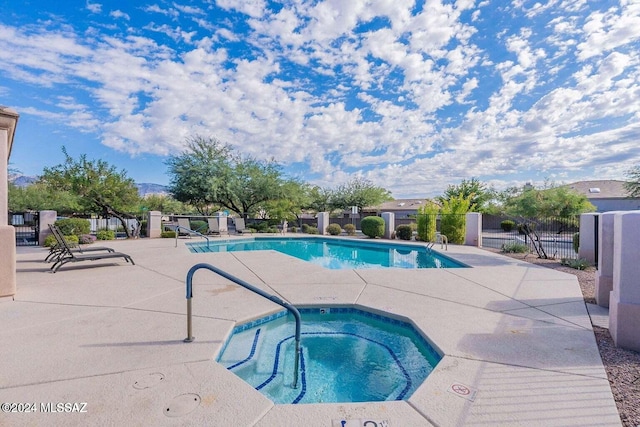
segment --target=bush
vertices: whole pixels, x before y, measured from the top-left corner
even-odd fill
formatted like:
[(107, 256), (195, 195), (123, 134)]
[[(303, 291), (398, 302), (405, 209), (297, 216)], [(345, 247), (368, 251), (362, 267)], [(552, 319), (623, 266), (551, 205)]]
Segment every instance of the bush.
[(208, 229), (208, 222), (200, 220), (194, 220), (190, 221), (190, 228), (194, 231), (204, 234)]
[(96, 237), (89, 234), (84, 234), (79, 237), (79, 243), (82, 244), (91, 244), (95, 242), (96, 238)]
[(176, 232), (174, 231), (162, 231), (161, 234), (161, 238), (175, 238), (176, 236)]
[(585, 259), (570, 259), (564, 258), (562, 259), (561, 260), (561, 265), (563, 265), (579, 270), (586, 270), (589, 266), (590, 268), (590, 262)]
[(54, 225), (58, 227), (61, 232), (63, 236), (69, 236), (74, 235), (79, 237), (84, 234), (90, 234), (90, 223), (87, 219), (77, 218), (67, 218), (55, 221)]
[(307, 229), (306, 233), (308, 234), (312, 234), (316, 235), (319, 234), (319, 229), (316, 227), (309, 226)]
[(534, 231), (535, 231), (536, 225), (535, 223), (519, 223), (518, 225), (517, 223), (517, 228), (518, 232), (522, 235), (530, 233)]
[(573, 247), (574, 251), (576, 254), (579, 253), (579, 232), (578, 232), (573, 235), (573, 239), (572, 244), (573, 242)]
[(411, 240), (413, 233), (412, 227), (409, 225), (399, 225), (396, 229), (396, 233), (395, 233), (397, 238), (403, 240)]
[(112, 230), (101, 229), (103, 230), (98, 230), (96, 234), (96, 238), (99, 240), (114, 240), (115, 238), (115, 232)]
[(346, 224), (344, 227), (345, 232), (350, 236), (354, 236), (356, 233), (356, 229), (355, 225), (351, 224)]
[(439, 209), (438, 205), (432, 202), (428, 202), (428, 203), (418, 208), (417, 223), (417, 239), (428, 242), (433, 242), (435, 239), (437, 228), (437, 217)]
[(501, 229), (506, 232), (511, 232), (516, 225), (516, 224), (514, 221), (510, 220), (505, 220), (500, 223), (500, 225)]
[(54, 235), (52, 234), (51, 234), (47, 236), (44, 241), (43, 246), (48, 247), (50, 248), (55, 246), (57, 243), (57, 241)]
[(331, 235), (335, 235), (333, 236), (339, 235), (342, 233), (342, 229), (339, 224), (332, 223), (334, 224), (329, 224), (326, 228), (326, 232), (330, 234)]
[(298, 227), (294, 226), (293, 226), (290, 228), (292, 233), (297, 233), (298, 231)]
[(146, 220), (141, 220), (140, 223), (141, 227), (140, 228), (140, 235), (143, 236), (147, 236), (147, 225), (148, 221)]
[(361, 222), (361, 229), (364, 234), (369, 237), (372, 238), (382, 237), (384, 235), (384, 231), (385, 221), (381, 217), (373, 216), (368, 216), (363, 218)]
[(514, 243), (506, 243), (502, 245), (501, 251), (504, 253), (528, 253), (529, 249), (528, 245), (520, 243), (512, 242)]

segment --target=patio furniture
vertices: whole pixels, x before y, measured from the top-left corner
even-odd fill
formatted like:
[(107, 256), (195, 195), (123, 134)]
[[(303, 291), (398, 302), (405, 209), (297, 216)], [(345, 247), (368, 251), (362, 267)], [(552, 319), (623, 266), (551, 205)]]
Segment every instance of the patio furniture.
[(51, 268), (52, 273), (56, 273), (57, 270), (64, 265), (71, 262), (93, 261), (105, 259), (118, 258), (122, 258), (134, 265), (136, 265), (130, 255), (114, 251), (110, 252), (86, 252), (80, 253), (73, 251), (64, 238), (59, 241), (61, 245), (61, 253)]
[(65, 251), (62, 241), (66, 242), (70, 250), (73, 252), (81, 254), (88, 252), (102, 251), (111, 252), (115, 252), (115, 250), (109, 247), (99, 246), (91, 246), (83, 248), (78, 244), (77, 246), (66, 241), (65, 237), (59, 228), (53, 224), (49, 224), (49, 228), (56, 241), (56, 243), (50, 248), (50, 252), (45, 259), (45, 262), (51, 262), (58, 261), (61, 256), (64, 255)]
[(218, 218), (209, 218), (207, 219), (208, 223), (208, 234), (221, 235), (221, 229), (220, 225), (219, 220)]
[(235, 221), (235, 229), (237, 234), (242, 234), (247, 231), (251, 233), (252, 235), (252, 233), (251, 229), (247, 229), (245, 225), (245, 220), (242, 218), (236, 218)]

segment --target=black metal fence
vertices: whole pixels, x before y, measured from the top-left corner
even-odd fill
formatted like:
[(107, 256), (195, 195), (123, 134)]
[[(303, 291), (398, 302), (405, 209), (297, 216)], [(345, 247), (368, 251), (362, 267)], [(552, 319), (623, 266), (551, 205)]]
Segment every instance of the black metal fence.
[(541, 251), (550, 258), (565, 258), (574, 259), (579, 256), (574, 249), (574, 235), (579, 232), (579, 216), (544, 218), (531, 218), (483, 215), (482, 220), (483, 228), (482, 233), (483, 247), (501, 249), (505, 245), (519, 244), (528, 246), (530, 251), (534, 253)]
[(11, 225), (15, 228), (16, 242), (16, 246), (39, 246), (39, 216), (37, 212), (9, 212), (9, 225)]

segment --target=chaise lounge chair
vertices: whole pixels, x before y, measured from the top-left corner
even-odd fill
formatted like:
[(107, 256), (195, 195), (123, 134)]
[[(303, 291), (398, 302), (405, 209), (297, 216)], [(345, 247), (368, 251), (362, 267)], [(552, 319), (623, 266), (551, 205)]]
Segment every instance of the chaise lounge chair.
[(115, 258), (124, 258), (126, 262), (131, 262), (132, 265), (136, 265), (130, 255), (114, 251), (110, 252), (90, 252), (92, 253), (84, 252), (80, 253), (73, 251), (64, 238), (59, 241), (61, 245), (61, 253), (51, 268), (52, 273), (56, 273), (57, 270), (64, 265), (71, 262), (92, 261)]
[(190, 237), (195, 235), (197, 236), (202, 235), (201, 230), (192, 230), (189, 218), (177, 218), (178, 226), (176, 229), (178, 236), (186, 236)]
[(209, 218), (207, 219), (208, 223), (208, 233), (206, 234), (221, 235), (220, 225), (219, 220), (218, 218)]
[(248, 231), (252, 234), (252, 233), (251, 229), (247, 229), (245, 225), (245, 220), (242, 218), (236, 218), (235, 221), (235, 229), (237, 234), (242, 234)]
[[(56, 262), (65, 252), (65, 250), (62, 241), (66, 241), (63, 234), (59, 228), (53, 224), (49, 224), (49, 228), (56, 241), (55, 245), (51, 247), (50, 251), (45, 260), (45, 262)], [(79, 245), (76, 246), (67, 242), (69, 248), (72, 252), (82, 254), (88, 252), (102, 251), (111, 252), (115, 252), (115, 250), (109, 247), (99, 246), (91, 246), (83, 248)]]

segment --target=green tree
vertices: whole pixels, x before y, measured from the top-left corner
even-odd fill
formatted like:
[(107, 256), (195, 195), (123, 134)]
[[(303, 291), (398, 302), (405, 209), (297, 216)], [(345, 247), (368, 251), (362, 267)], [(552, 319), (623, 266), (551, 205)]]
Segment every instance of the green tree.
[(283, 177), (280, 166), (274, 161), (260, 161), (251, 157), (243, 157), (233, 153), (231, 147), (214, 138), (194, 137), (187, 141), (187, 150), (180, 155), (171, 157), (167, 162), (171, 177), (170, 190), (177, 200), (193, 205), (203, 214), (208, 214), (222, 207), (234, 212), (246, 218), (251, 213), (257, 212), (266, 202), (284, 198), (283, 186), (286, 181)]
[(66, 192), (75, 195), (82, 211), (101, 214), (118, 218), (121, 222), (128, 238), (132, 236), (131, 230), (127, 227), (125, 218), (136, 218), (128, 212), (134, 212), (139, 202), (138, 190), (133, 180), (127, 176), (125, 170), (117, 171), (115, 167), (102, 160), (88, 160), (86, 155), (81, 155), (77, 160), (68, 155), (64, 146), (65, 163), (49, 168), (45, 168), (39, 182), (49, 189)]
[(446, 236), (449, 242), (456, 244), (463, 244), (465, 239), (466, 225), (466, 213), (472, 211), (474, 207), (471, 201), (471, 195), (466, 197), (462, 194), (450, 197), (449, 199), (442, 202), (441, 213), (441, 233)]
[(640, 197), (640, 165), (636, 165), (636, 166), (627, 171), (627, 177), (628, 181), (624, 185), (629, 197)]
[(472, 178), (469, 180), (463, 179), (459, 185), (449, 185), (442, 196), (438, 197), (439, 202), (441, 203), (454, 197), (462, 196), (466, 199), (469, 199), (473, 210), (477, 212), (486, 212), (490, 207), (491, 201), (495, 199), (497, 195), (496, 191), (492, 188), (488, 188), (486, 184), (481, 182), (476, 178)]
[(417, 234), (419, 239), (423, 241), (430, 242), (435, 241), (437, 226), (437, 216), (440, 209), (440, 206), (430, 200), (424, 205), (420, 206), (417, 211)]
[(541, 218), (566, 217), (583, 213), (597, 210), (588, 200), (585, 196), (571, 189), (561, 186), (553, 186), (549, 188), (541, 189), (536, 189), (530, 186), (526, 186), (520, 193), (508, 198), (505, 202), (505, 210), (507, 214), (529, 218)]
[(283, 198), (266, 202), (264, 208), (270, 218), (279, 220), (296, 221), (300, 222), (301, 215), (304, 210), (308, 209), (312, 203), (312, 198), (311, 193), (312, 187), (308, 184), (295, 179), (291, 179), (283, 183), (282, 188)]
[(27, 211), (31, 211), (54, 210), (61, 214), (69, 214), (80, 211), (81, 209), (78, 197), (67, 191), (58, 191), (49, 189), (41, 183), (35, 183), (26, 187), (19, 187), (9, 182), (8, 194), (9, 202), (9, 210), (14, 212)]
[(333, 192), (333, 196), (331, 201), (331, 205), (340, 209), (346, 209), (352, 206), (357, 206), (360, 213), (364, 207), (371, 207), (393, 199), (390, 192), (382, 187), (378, 187), (368, 180), (360, 177), (356, 177), (347, 183), (340, 186)]
[(171, 213), (173, 214), (180, 213), (184, 214), (189, 213), (194, 209), (175, 199), (169, 195), (161, 194), (149, 194), (141, 199), (140, 204), (139, 211), (145, 210), (146, 211), (159, 211), (163, 213)]
[(309, 191), (310, 202), (307, 208), (308, 208), (316, 212), (330, 212), (335, 209), (335, 207), (332, 202), (334, 194), (333, 190), (328, 188), (324, 188), (317, 186), (313, 186)]

